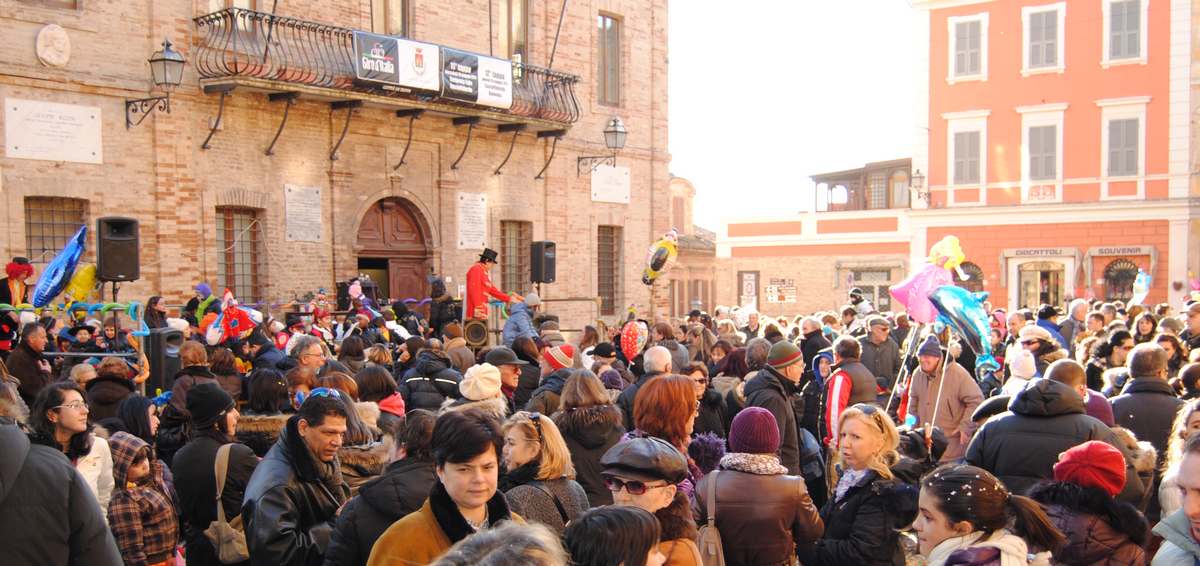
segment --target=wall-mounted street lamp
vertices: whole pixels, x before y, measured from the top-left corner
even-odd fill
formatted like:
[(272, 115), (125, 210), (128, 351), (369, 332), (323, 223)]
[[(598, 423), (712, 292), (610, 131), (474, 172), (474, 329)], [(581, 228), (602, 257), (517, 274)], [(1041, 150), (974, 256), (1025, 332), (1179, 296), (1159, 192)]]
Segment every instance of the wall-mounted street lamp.
[(615, 167), (617, 154), (625, 145), (627, 134), (627, 130), (619, 117), (612, 117), (604, 130), (605, 146), (613, 152), (609, 155), (599, 156), (580, 156), (577, 160), (577, 175), (581, 176), (585, 169), (593, 172), (600, 164), (606, 164)]
[(928, 206), (930, 203), (930, 192), (925, 185), (926, 177), (919, 169), (911, 176), (910, 184), (916, 193), (917, 198), (924, 201)]
[(161, 50), (155, 52), (148, 61), (150, 65), (154, 86), (166, 93), (162, 96), (131, 100), (127, 99), (125, 103), (127, 129), (140, 124), (149, 115), (157, 109), (170, 114), (169, 95), (181, 84), (183, 69), (186, 61), (182, 54), (172, 49), (172, 44), (168, 39), (164, 39)]

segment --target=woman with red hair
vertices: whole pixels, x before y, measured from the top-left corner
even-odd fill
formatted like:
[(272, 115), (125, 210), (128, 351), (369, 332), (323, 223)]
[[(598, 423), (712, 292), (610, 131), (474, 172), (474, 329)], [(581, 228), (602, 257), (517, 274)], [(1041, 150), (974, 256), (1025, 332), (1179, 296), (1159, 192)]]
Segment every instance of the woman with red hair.
[(12, 261), (7, 264), (5, 270), (7, 277), (0, 279), (0, 303), (17, 306), (28, 302), (28, 286), (26, 282), (34, 273), (34, 267), (26, 257), (14, 257)]
[[(679, 450), (682, 454), (687, 455), (698, 407), (691, 379), (684, 376), (671, 374), (655, 377), (646, 382), (638, 392), (634, 405), (634, 418), (635, 430), (632, 435), (656, 437), (666, 441)], [(688, 461), (689, 474), (679, 485), (679, 489), (690, 497), (693, 488), (703, 474), (689, 456)]]

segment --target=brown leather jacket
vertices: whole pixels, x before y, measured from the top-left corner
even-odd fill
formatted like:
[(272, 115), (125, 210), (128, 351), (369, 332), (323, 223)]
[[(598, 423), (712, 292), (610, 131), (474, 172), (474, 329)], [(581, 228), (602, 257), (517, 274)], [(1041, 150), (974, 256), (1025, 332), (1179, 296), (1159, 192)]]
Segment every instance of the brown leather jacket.
[(760, 475), (726, 469), (706, 475), (700, 482), (695, 491), (697, 504), (694, 511), (698, 524), (707, 524), (707, 499), (709, 482), (716, 480), (716, 524), (720, 532), (726, 563), (748, 565), (775, 565), (794, 563), (796, 545), (807, 547), (822, 536), (824, 529), (822, 520), (808, 493), (803, 478), (789, 475)]

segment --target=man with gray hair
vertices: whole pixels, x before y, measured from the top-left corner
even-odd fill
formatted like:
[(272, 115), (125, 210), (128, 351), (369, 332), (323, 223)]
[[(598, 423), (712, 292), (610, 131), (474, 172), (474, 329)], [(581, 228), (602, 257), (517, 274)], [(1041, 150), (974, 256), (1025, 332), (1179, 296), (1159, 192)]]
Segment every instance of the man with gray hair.
[(823, 325), (820, 320), (809, 315), (801, 321), (801, 346), (804, 360), (806, 377), (811, 378), (813, 373), (814, 359), (821, 350), (831, 347), (831, 342), (823, 335)]
[(1077, 298), (1070, 301), (1067, 311), (1067, 317), (1060, 325), (1060, 333), (1066, 341), (1070, 355), (1074, 358), (1074, 352), (1076, 339), (1086, 331), (1086, 319), (1089, 308), (1088, 302), (1085, 299)]
[(1128, 364), (1131, 379), (1119, 395), (1112, 400), (1115, 421), (1117, 425), (1131, 430), (1138, 439), (1151, 442), (1160, 455), (1160, 464), (1167, 453), (1167, 446), (1176, 413), (1184, 401), (1178, 398), (1167, 380), (1167, 356), (1165, 350), (1155, 343), (1143, 343), (1135, 347), (1129, 355)]
[(622, 411), (626, 430), (631, 431), (634, 427), (633, 411), (635, 398), (640, 387), (653, 378), (668, 373), (672, 365), (671, 353), (667, 349), (660, 346), (655, 346), (646, 350), (642, 356), (643, 374), (635, 383), (627, 387), (618, 397), (616, 403)]

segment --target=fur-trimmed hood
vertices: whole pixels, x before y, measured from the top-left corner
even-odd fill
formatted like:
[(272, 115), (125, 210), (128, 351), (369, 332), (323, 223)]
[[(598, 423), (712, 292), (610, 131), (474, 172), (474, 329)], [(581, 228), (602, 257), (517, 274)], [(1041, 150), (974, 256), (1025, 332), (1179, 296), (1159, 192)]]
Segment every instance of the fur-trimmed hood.
[(1132, 460), (1135, 470), (1140, 474), (1148, 474), (1154, 470), (1157, 462), (1157, 451), (1149, 441), (1138, 441), (1132, 431), (1122, 427), (1111, 427), (1111, 429), (1121, 442), (1131, 453), (1133, 457)]
[(236, 436), (238, 441), (252, 449), (257, 456), (264, 457), (278, 439), (291, 414), (260, 414), (250, 413), (241, 415), (238, 420)]
[(688, 497), (681, 491), (677, 490), (675, 496), (670, 505), (654, 513), (661, 525), (660, 541), (667, 541), (679, 539), (687, 539), (695, 542), (698, 535), (697, 527), (694, 521)]
[(477, 409), (495, 416), (498, 419), (502, 421), (507, 417), (508, 411), (508, 406), (507, 399), (501, 395), (501, 396), (479, 401), (473, 401), (464, 397), (459, 399), (446, 399), (439, 410), (439, 415), (452, 411), (458, 411), (472, 409)]

